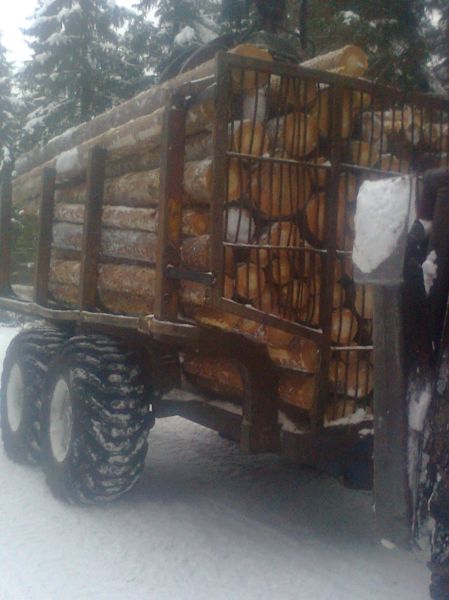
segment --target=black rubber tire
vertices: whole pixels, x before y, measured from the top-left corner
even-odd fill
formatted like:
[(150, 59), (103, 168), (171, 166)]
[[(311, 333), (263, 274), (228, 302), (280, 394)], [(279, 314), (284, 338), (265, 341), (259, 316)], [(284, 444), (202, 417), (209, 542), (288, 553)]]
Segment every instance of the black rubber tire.
[[(121, 343), (105, 336), (88, 335), (75, 337), (68, 341), (50, 368), (45, 387), (42, 412), (43, 456), (42, 460), (48, 484), (54, 495), (65, 501), (80, 504), (88, 504), (115, 500), (129, 490), (137, 483), (143, 469), (148, 446), (147, 438), (154, 421), (151, 405), (151, 393), (145, 385), (145, 379), (137, 357)], [(71, 435), (67, 435), (66, 453), (57, 457), (53, 448), (50, 430), (52, 398), (57, 385), (62, 378), (65, 383), (71, 406), (72, 418)]]
[[(4, 362), (1, 383), (1, 403), (0, 412), (2, 437), (5, 450), (7, 454), (12, 460), (22, 463), (35, 463), (39, 461), (41, 444), (40, 435), (40, 427), (42, 400), (42, 393), (49, 364), (54, 356), (68, 338), (67, 334), (54, 328), (42, 326), (25, 330), (19, 333), (10, 344), (7, 350)], [(23, 408), (18, 428), (13, 430), (8, 414), (7, 393), (8, 384), (14, 364), (19, 367), (23, 382)]]

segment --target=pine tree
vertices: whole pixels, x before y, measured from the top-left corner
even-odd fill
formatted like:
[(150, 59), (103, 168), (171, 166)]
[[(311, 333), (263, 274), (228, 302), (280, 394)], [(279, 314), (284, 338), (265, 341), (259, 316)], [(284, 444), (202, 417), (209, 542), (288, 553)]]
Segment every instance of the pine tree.
[(442, 94), (449, 95), (449, 5), (446, 0), (428, 0), (428, 10), (427, 14), (428, 18), (426, 25), (427, 40), (432, 56), (430, 63), (430, 67), (431, 81), (434, 91)]
[(160, 72), (174, 59), (188, 53), (203, 44), (211, 41), (218, 35), (219, 31), (218, 21), (221, 7), (221, 0), (141, 0), (135, 7), (146, 15), (151, 11), (152, 16), (157, 19), (157, 27), (153, 27), (152, 34), (149, 38), (146, 50), (149, 60), (149, 66), (156, 72)]
[(0, 40), (0, 174), (3, 168), (13, 162), (14, 153), (18, 132), (18, 124), (16, 115), (17, 101), (12, 94), (12, 74), (11, 67), (7, 60), (6, 51)]
[(131, 60), (130, 53), (124, 46), (118, 31), (132, 16), (130, 12), (118, 7), (113, 0), (39, 0), (39, 6), (34, 15), (30, 26), (24, 33), (33, 40), (29, 43), (33, 53), (32, 59), (27, 62), (20, 75), (22, 89), (31, 105), (31, 110), (24, 128), (26, 145), (32, 145), (38, 141), (43, 141), (107, 109), (120, 99), (128, 97), (134, 93), (136, 81), (140, 79), (140, 66)]
[[(387, 82), (406, 89), (428, 89), (427, 63), (429, 59), (429, 53), (422, 29), (422, 23), (425, 17), (426, 0), (352, 0), (329, 0), (325, 2), (318, 0), (309, 0), (309, 12), (308, 35), (317, 54), (337, 48), (342, 45), (352, 43), (360, 46), (369, 54), (370, 64), (369, 77), (382, 82)], [(291, 0), (289, 9), (295, 13), (295, 19), (298, 18), (297, 8), (299, 3), (295, 0)]]

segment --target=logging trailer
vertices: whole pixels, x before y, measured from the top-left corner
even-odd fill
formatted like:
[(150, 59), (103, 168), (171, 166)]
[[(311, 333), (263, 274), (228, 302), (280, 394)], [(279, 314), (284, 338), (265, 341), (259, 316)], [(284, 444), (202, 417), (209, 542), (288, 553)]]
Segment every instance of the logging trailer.
[[(405, 93), (361, 79), (363, 65), (352, 57), (352, 68), (333, 73), (334, 64), (293, 65), (230, 52), (218, 54), (213, 60), (125, 103), (119, 114), (116, 108), (18, 160), (15, 176), (4, 172), (0, 211), (0, 307), (46, 321), (22, 332), (13, 340), (6, 357), (2, 380), (2, 433), (6, 453), (16, 461), (41, 460), (53, 492), (66, 500), (84, 503), (114, 499), (135, 485), (144, 466), (148, 433), (157, 418), (178, 415), (215, 430), (239, 443), (243, 452), (278, 452), (302, 464), (320, 464), (343, 453), (374, 425), (376, 436), (374, 483), (379, 528), (387, 537), (404, 540), (408, 509), (405, 395), (385, 374), (387, 359), (403, 374), (397, 293), (389, 288), (374, 301), (372, 288), (354, 283), (351, 257), (356, 197), (360, 182), (448, 166), (449, 102), (440, 98)], [(32, 299), (22, 297), (12, 267), (11, 216), (15, 204), (38, 214), (38, 231)], [(373, 310), (377, 316), (375, 336), (383, 355), (373, 367)]]

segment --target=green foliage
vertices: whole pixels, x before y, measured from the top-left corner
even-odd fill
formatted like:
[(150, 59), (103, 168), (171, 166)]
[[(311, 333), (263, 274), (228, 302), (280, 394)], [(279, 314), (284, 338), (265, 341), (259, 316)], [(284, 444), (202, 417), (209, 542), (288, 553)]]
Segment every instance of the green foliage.
[(16, 111), (18, 103), (17, 99), (13, 97), (12, 90), (12, 74), (11, 67), (6, 57), (6, 51), (2, 44), (0, 38), (0, 174), (2, 171), (3, 167), (12, 162), (14, 154), (16, 141), (18, 133), (18, 123), (16, 115)]
[(32, 60), (28, 61), (20, 74), (20, 84), (31, 110), (24, 128), (24, 142), (26, 146), (41, 142), (109, 108), (118, 100), (134, 94), (136, 81), (140, 78), (139, 65), (133, 62), (118, 32), (132, 16), (130, 12), (118, 7), (113, 0), (40, 0), (30, 26), (25, 32), (31, 39), (30, 46), (33, 52)]

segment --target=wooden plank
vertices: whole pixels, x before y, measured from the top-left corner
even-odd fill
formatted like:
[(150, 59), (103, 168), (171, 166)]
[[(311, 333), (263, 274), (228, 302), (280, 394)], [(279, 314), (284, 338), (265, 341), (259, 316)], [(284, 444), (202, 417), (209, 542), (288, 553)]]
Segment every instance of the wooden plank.
[(39, 232), (34, 283), (34, 301), (43, 306), (47, 306), (48, 302), (48, 289), (51, 251), (52, 237), (52, 229), (54, 210), (56, 171), (53, 169), (44, 169), (42, 177), (42, 187), (39, 218)]
[(10, 281), (11, 257), (10, 253), (11, 243), (12, 188), (11, 177), (12, 167), (4, 166), (1, 176), (0, 217), (0, 293), (7, 294), (11, 292)]
[(98, 259), (100, 248), (102, 211), (104, 188), (106, 158), (107, 154), (106, 150), (97, 146), (92, 149), (89, 159), (87, 181), (87, 200), (84, 225), (81, 262), (81, 274), (79, 302), (81, 310), (95, 310), (97, 303)]
[(379, 535), (401, 546), (407, 546), (410, 538), (411, 512), (407, 468), (407, 445), (408, 435), (406, 385), (404, 358), (403, 321), (401, 304), (402, 292), (400, 285), (390, 287), (376, 287), (374, 293), (374, 435), (374, 494), (376, 525)]
[(167, 278), (165, 274), (168, 266), (180, 267), (180, 248), (182, 233), (182, 210), (185, 136), (186, 116), (185, 99), (175, 95), (165, 109), (162, 145), (161, 181), (160, 200), (159, 231), (157, 246), (155, 313), (156, 318), (163, 321), (177, 321), (178, 311), (177, 283)]

